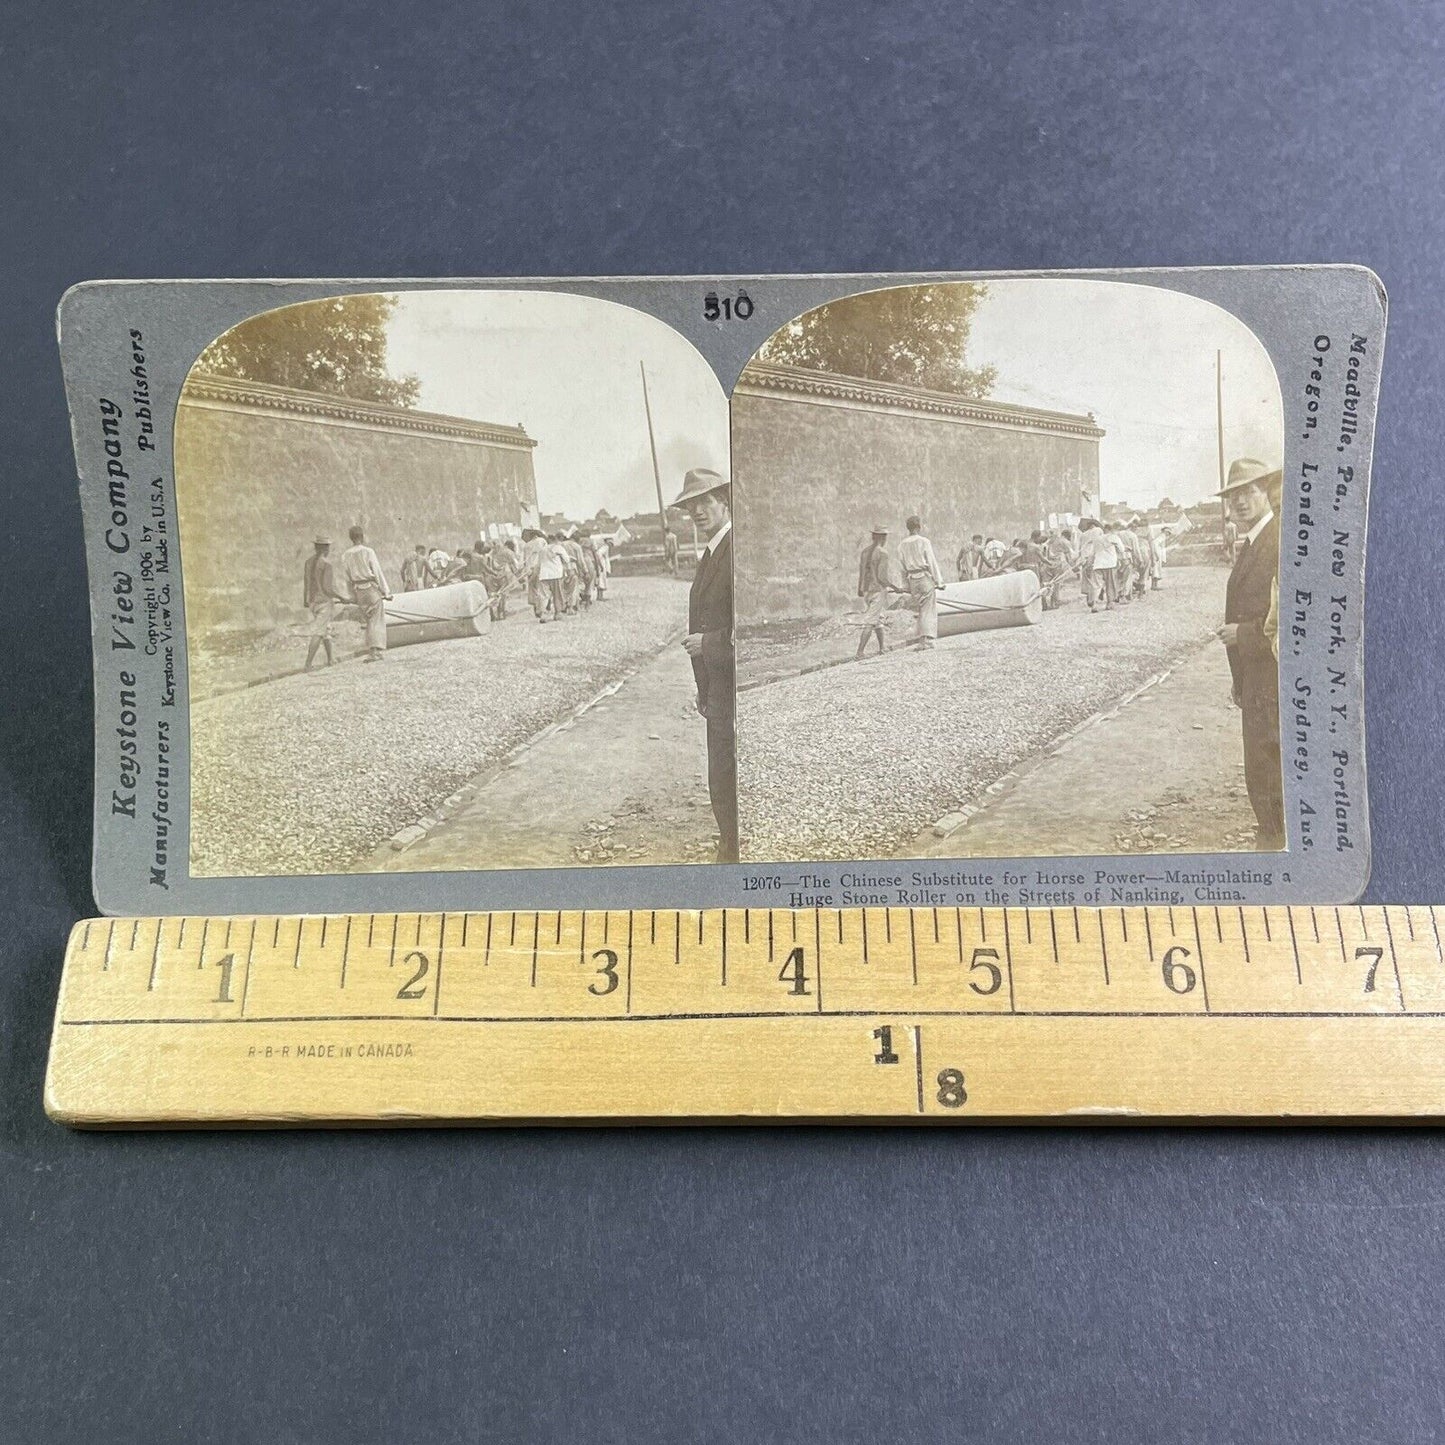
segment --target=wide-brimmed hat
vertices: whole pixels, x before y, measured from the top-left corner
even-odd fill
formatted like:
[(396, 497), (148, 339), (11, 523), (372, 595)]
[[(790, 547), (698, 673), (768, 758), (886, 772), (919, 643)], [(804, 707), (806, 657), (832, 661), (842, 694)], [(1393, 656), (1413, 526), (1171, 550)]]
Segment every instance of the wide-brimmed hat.
[(319, 536), (314, 538), (313, 545), (319, 547), (330, 547), (332, 544), (331, 539)]
[(1250, 485), (1256, 485), (1263, 489), (1281, 477), (1281, 469), (1272, 469), (1262, 462), (1254, 458), (1240, 458), (1232, 461), (1225, 485), (1216, 495), (1221, 497)]
[(670, 505), (677, 507), (685, 507), (690, 502), (729, 486), (728, 479), (712, 469), (704, 468), (693, 468), (685, 474), (682, 491)]
[(884, 524), (874, 524), (871, 529), (871, 534), (875, 536), (884, 536), (889, 535), (890, 528)]

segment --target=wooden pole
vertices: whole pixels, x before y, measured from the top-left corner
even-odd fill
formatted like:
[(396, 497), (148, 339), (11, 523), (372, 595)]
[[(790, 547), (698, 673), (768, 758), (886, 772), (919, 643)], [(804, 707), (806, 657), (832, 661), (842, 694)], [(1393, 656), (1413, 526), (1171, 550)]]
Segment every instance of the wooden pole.
[(658, 506), (661, 533), (660, 538), (665, 553), (665, 537), (667, 529), (666, 511), (661, 484), (659, 463), (644, 364), (639, 362), (645, 413), (647, 421), (650, 451)]
[[(1217, 444), (1219, 488), (1222, 493), (1226, 481), (1223, 414), (1222, 401), (1222, 351), (1216, 350), (1216, 396)], [(1227, 501), (1222, 495), (1220, 499), (1222, 526), (1227, 517)]]

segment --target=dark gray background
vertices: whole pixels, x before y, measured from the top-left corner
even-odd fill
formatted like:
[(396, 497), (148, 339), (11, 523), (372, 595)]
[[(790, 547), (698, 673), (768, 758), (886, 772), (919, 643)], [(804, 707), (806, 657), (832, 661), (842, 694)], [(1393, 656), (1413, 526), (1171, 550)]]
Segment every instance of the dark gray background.
[[(1435, 1441), (1441, 1433), (1445, 1159), (1436, 1131), (739, 1131), (77, 1136), (46, 1124), (39, 1092), (62, 938), (89, 905), (90, 674), (79, 518), (51, 313), (65, 286), (92, 277), (739, 272), (1361, 260), (1381, 274), (1393, 301), (1376, 454), (1367, 633), (1375, 901), (1440, 900), (1445, 668), (1435, 611), (1445, 507), (1436, 479), (1442, 347), (1441, 9), (1404, 3), (1026, 4), (402, 5), (85, 5), (9, 6), (0, 66), (8, 132), (0, 166), (0, 392), (5, 420), (3, 564), (7, 658), (0, 821), (9, 871), (0, 966), (0, 1438), (22, 1440), (841, 1439)], [(1342, 1099), (1363, 1084), (1342, 1068)]]

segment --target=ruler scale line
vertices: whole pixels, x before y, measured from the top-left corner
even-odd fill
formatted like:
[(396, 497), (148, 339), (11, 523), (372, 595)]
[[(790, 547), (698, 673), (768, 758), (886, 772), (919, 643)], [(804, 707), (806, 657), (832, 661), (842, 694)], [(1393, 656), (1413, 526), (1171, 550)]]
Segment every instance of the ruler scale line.
[[(463, 1024), (591, 1024), (769, 1020), (784, 1022), (821, 1017), (828, 1020), (859, 1018), (884, 1019), (897, 1016), (899, 1010), (875, 1007), (802, 1012), (795, 1009), (673, 1012), (629, 1015), (543, 1014), (442, 1014), (437, 1022)], [(428, 1016), (415, 1013), (370, 1013), (255, 1015), (245, 1018), (196, 1015), (176, 1016), (68, 1018), (58, 1021), (66, 1028), (117, 1028), (180, 1024), (188, 1026), (252, 1026), (261, 1024), (427, 1022)], [(1021, 1009), (1011, 1015), (997, 1010), (967, 1009), (907, 1009), (915, 1017), (963, 1022), (1016, 1018), (1020, 1020), (1147, 1020), (1204, 1023), (1205, 1013), (1166, 1009), (1149, 1010)], [(1207, 1017), (1209, 1021), (1258, 1020), (1287, 1021), (1328, 1020), (1377, 1023), (1402, 1017), (1375, 1011), (1284, 1010), (1213, 1010)], [(1411, 1020), (1445, 1020), (1445, 1010), (1411, 1010), (1406, 1017)]]

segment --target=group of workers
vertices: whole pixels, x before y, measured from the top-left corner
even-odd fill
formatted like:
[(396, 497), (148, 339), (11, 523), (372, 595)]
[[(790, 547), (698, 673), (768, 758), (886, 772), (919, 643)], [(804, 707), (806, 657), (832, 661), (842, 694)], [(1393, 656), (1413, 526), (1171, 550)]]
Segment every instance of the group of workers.
[[(1045, 611), (1061, 605), (1065, 583), (1077, 576), (1090, 611), (1111, 610), (1160, 587), (1166, 556), (1167, 527), (1155, 532), (1141, 516), (1127, 525), (1085, 517), (1075, 526), (1038, 529), (1009, 543), (977, 533), (962, 545), (956, 557), (957, 580), (967, 582), (1027, 571), (1037, 578), (1040, 598)], [(856, 657), (864, 658), (870, 641), (876, 639), (879, 653), (884, 650), (883, 612), (901, 607), (916, 613), (917, 623), (909, 643), (928, 650), (937, 641), (938, 591), (946, 585), (931, 541), (923, 535), (920, 517), (909, 517), (906, 536), (895, 554), (888, 547), (889, 528), (877, 524), (859, 559), (858, 595), (866, 604)]]
[[(475, 580), (484, 586), (491, 619), (499, 622), (507, 617), (509, 597), (525, 589), (538, 622), (553, 621), (606, 599), (611, 568), (607, 539), (581, 528), (572, 537), (528, 527), (522, 531), (520, 548), (514, 539), (490, 542), (482, 538), (450, 555), (440, 547), (417, 544), (400, 566), (404, 594)], [(394, 595), (375, 550), (366, 542), (364, 530), (358, 526), (349, 529), (350, 546), (334, 561), (329, 538), (317, 537), (304, 567), (303, 602), (311, 618), (305, 670), (311, 671), (323, 649), (327, 664), (335, 663), (334, 626), (344, 606), (356, 608), (365, 628), (364, 662), (380, 661), (386, 650), (386, 604)]]
[(491, 618), (497, 622), (508, 617), (508, 597), (524, 589), (538, 622), (555, 621), (605, 599), (612, 566), (607, 538), (580, 527), (570, 536), (529, 527), (522, 530), (520, 548), (514, 539), (492, 542), (480, 539), (449, 557), (443, 549), (418, 544), (402, 566), (403, 588), (408, 592), (472, 580), (482, 583), (488, 593)]

